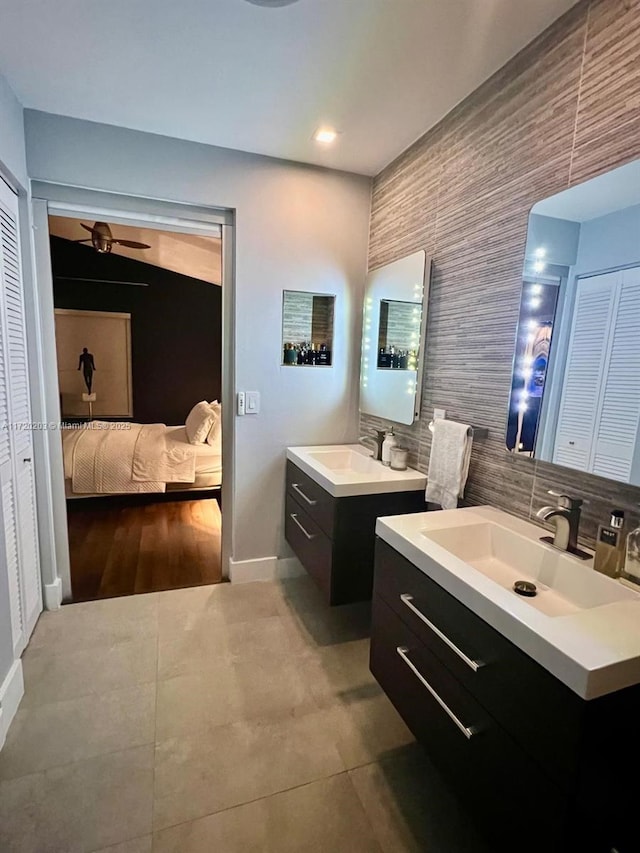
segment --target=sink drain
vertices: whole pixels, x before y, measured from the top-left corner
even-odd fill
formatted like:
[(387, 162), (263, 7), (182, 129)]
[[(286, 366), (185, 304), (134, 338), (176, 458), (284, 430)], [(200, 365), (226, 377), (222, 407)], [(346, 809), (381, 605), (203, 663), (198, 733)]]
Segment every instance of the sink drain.
[(528, 597), (533, 597), (537, 595), (537, 588), (535, 584), (528, 581), (515, 581), (513, 588), (516, 593), (523, 596)]

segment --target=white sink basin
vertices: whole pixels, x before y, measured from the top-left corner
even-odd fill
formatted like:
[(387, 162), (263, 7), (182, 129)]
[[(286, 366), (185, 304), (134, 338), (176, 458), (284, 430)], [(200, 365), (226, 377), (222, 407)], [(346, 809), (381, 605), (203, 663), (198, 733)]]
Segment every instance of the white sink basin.
[(409, 468), (404, 471), (395, 471), (372, 458), (369, 450), (361, 445), (342, 445), (295, 447), (287, 448), (287, 457), (334, 497), (343, 497), (370, 494), (424, 490), (426, 486), (426, 475)]
[(314, 451), (309, 452), (309, 457), (330, 470), (340, 474), (369, 473), (379, 473), (380, 462), (353, 450), (333, 450)]
[(422, 532), (425, 536), (515, 595), (514, 582), (522, 580), (536, 584), (537, 594), (533, 597), (519, 596), (523, 602), (549, 616), (560, 616), (625, 600), (637, 599), (638, 594), (610, 578), (596, 572), (574, 558), (497, 524), (487, 522)]
[[(484, 506), (379, 518), (376, 525), (376, 534), (459, 601), (548, 670), (584, 699), (590, 699), (640, 683), (640, 592), (594, 571), (592, 561), (582, 561), (539, 540), (546, 530), (491, 507)], [(524, 597), (513, 591), (515, 581), (529, 581), (537, 586), (536, 597)]]

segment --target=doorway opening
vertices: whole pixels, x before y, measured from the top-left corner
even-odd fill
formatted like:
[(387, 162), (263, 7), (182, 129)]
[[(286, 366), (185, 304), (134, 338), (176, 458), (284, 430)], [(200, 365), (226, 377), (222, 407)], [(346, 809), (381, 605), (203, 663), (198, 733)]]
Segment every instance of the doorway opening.
[(215, 583), (223, 580), (221, 495), (222, 475), (223, 298), (222, 227), (211, 226), (203, 233), (181, 226), (179, 230), (142, 219), (134, 224), (102, 212), (87, 216), (50, 210), (48, 215), (60, 425), (69, 551), (71, 602)]

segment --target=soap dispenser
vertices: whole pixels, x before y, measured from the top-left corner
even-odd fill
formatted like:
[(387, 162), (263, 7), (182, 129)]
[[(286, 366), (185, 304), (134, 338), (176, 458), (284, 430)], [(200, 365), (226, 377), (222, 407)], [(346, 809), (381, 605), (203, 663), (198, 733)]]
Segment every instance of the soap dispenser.
[(397, 445), (397, 440), (395, 436), (393, 426), (387, 433), (382, 446), (381, 460), (383, 465), (390, 466), (391, 456), (391, 449)]
[(624, 567), (626, 538), (624, 528), (624, 511), (615, 509), (611, 512), (610, 525), (600, 525), (597, 533), (594, 566), (595, 570), (614, 578), (619, 576)]

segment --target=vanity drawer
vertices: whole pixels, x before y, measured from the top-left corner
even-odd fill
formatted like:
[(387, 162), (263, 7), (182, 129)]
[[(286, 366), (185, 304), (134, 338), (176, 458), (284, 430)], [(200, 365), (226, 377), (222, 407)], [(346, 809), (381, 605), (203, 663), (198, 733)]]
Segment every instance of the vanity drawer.
[(287, 494), (293, 498), (330, 538), (333, 538), (334, 521), (336, 505), (336, 499), (333, 497), (292, 462), (288, 460), (286, 471), (286, 484)]
[(485, 622), (378, 537), (376, 544), (376, 562), (374, 580), (374, 596), (384, 599), (416, 636), (450, 671), (455, 677), (520, 744), (530, 755), (566, 788), (573, 784), (587, 704), (546, 670)]
[[(553, 852), (563, 850), (561, 838), (566, 806), (560, 791), (518, 746), (499, 724), (420, 640), (387, 604), (378, 597), (373, 600), (370, 664), (372, 672), (431, 759), (473, 811), (488, 832), (499, 835), (501, 839), (518, 839), (517, 850), (521, 853)], [(535, 814), (535, 803), (544, 800), (543, 815)], [(522, 808), (529, 814), (523, 819)]]
[(291, 496), (287, 493), (285, 508), (285, 538), (307, 571), (314, 579), (327, 599), (331, 598), (332, 543), (316, 522)]

